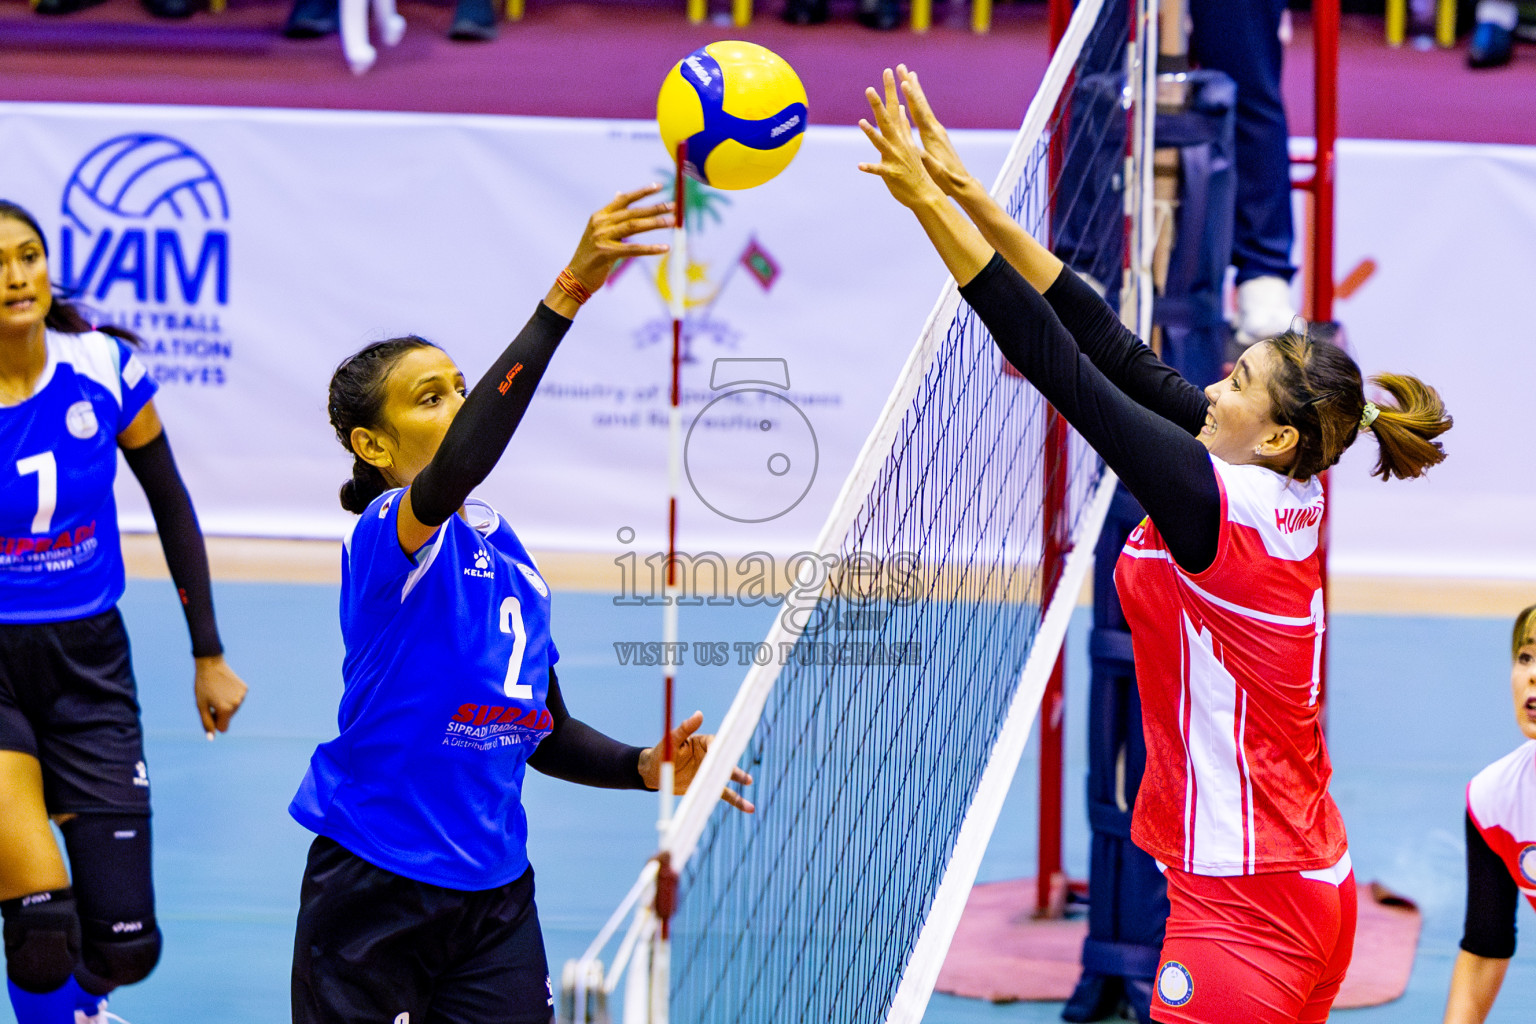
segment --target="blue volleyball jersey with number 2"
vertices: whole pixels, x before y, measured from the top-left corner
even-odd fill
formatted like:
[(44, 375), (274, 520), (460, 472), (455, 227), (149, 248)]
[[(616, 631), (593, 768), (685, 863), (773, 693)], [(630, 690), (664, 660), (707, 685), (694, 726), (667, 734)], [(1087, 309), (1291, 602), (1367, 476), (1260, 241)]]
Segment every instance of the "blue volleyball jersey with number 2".
[(47, 362), (31, 396), (18, 404), (0, 407), (0, 623), (26, 623), (60, 621), (86, 617), (112, 608), (123, 595), (124, 577), (113, 489), (118, 467), (117, 437), (152, 398), (157, 386), (144, 365), (121, 340), (96, 332), (75, 335), (46, 331)]
[(528, 868), (526, 819), (520, 798), (526, 762), (553, 723), (546, 707), (549, 671), (559, 656), (550, 637), (550, 596), (528, 553), (505, 521), (486, 504), (467, 501), (465, 515), (453, 515), (412, 558), (399, 546), (396, 519), (402, 490), (391, 490), (375, 500), (359, 518), (344, 548), (340, 615), (345, 651), (338, 737), (318, 747), (289, 811), (299, 823), (378, 866), (416, 880), (459, 890), (486, 890), (514, 880)]

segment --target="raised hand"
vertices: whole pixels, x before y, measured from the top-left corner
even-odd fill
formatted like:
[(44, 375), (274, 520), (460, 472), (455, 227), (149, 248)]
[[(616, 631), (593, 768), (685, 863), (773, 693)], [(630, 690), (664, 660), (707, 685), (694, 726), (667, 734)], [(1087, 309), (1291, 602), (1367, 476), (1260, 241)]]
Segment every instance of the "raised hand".
[(865, 90), (877, 127), (862, 119), (859, 125), (879, 153), (881, 160), (877, 163), (862, 162), (858, 166), (860, 170), (881, 177), (894, 198), (911, 209), (943, 199), (943, 194), (923, 166), (922, 153), (913, 140), (911, 127), (900, 101), (894, 72), (887, 68), (883, 74), (884, 97), (872, 87)]
[(910, 108), (912, 121), (917, 130), (923, 146), (921, 157), (925, 170), (943, 192), (959, 199), (967, 192), (980, 189), (981, 185), (965, 167), (954, 148), (945, 128), (937, 119), (915, 73), (904, 65), (898, 65), (896, 73), (901, 92)]
[(640, 244), (627, 241), (631, 235), (674, 226), (673, 203), (667, 202), (637, 208), (632, 204), (660, 192), (661, 184), (651, 184), (640, 189), (619, 193), (590, 217), (569, 265), (570, 271), (589, 292), (594, 293), (601, 288), (615, 264), (623, 258), (667, 253), (669, 247), (664, 244)]
[[(673, 729), (674, 793), (679, 795), (686, 792), (704, 759), (713, 735), (695, 735), (704, 720), (702, 712), (696, 711)], [(638, 765), (640, 776), (650, 789), (659, 789), (662, 758), (661, 745), (642, 751)], [(728, 787), (722, 792), (721, 800), (745, 813), (754, 813), (754, 804)], [(753, 778), (738, 766), (732, 769), (732, 781), (740, 785), (751, 785)]]

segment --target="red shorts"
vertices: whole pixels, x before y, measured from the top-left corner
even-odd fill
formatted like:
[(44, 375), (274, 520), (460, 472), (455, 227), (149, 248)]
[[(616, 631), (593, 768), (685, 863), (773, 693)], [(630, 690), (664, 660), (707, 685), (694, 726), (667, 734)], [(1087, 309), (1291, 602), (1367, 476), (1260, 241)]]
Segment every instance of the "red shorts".
[(1337, 883), (1324, 877), (1330, 872), (1294, 872), (1224, 877), (1200, 876), (1170, 868), (1166, 872), (1171, 909), (1152, 1001), (1152, 1019), (1168, 1024), (1324, 1024), (1351, 960), (1357, 921), (1356, 885), (1346, 857), (1332, 874), (1345, 876)]

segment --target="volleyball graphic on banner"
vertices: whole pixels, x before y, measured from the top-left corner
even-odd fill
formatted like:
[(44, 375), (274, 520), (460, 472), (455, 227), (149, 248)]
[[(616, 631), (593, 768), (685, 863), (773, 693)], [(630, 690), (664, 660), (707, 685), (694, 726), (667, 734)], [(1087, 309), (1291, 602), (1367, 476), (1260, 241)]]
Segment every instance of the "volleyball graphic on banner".
[(206, 160), (183, 142), (161, 134), (137, 133), (114, 137), (96, 147), (83, 158), (71, 176), (63, 196), (63, 213), (80, 230), (91, 236), (112, 219), (145, 220), (163, 212), (172, 218), (219, 222), (228, 219), (228, 204), (220, 181)]
[(670, 155), (676, 153), (679, 142), (688, 141), (684, 172), (712, 187), (731, 190), (750, 188), (765, 183), (786, 168), (800, 148), (807, 121), (807, 97), (802, 83), (790, 65), (773, 52), (754, 43), (723, 40), (700, 48), (678, 63), (665, 78), (657, 102), (659, 128)]

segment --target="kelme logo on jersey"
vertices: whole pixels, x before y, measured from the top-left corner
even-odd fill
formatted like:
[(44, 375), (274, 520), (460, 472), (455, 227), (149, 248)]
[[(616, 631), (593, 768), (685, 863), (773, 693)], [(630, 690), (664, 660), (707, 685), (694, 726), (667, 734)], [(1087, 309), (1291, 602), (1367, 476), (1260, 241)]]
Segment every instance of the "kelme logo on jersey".
[(1528, 886), (1536, 887), (1536, 844), (1528, 844), (1519, 851), (1516, 859), (1517, 867)]
[(61, 201), (62, 223), (53, 268), (64, 290), (97, 312), (100, 320), (133, 330), (146, 340), (145, 354), (158, 382), (222, 386), (232, 344), (224, 335), (219, 315), (230, 302), (230, 206), (222, 183), (210, 163), (185, 141), (162, 134), (140, 132), (113, 136), (84, 153), (65, 185)]
[(1168, 961), (1160, 968), (1157, 978), (1157, 990), (1159, 998), (1168, 1006), (1182, 1006), (1189, 1002), (1193, 994), (1193, 982), (1192, 975), (1186, 967), (1177, 961)]
[(484, 549), (480, 549), (476, 553), (473, 560), (473, 568), (464, 568), (464, 575), (477, 578), (488, 579), (494, 579), (494, 571), (490, 569), (490, 557)]

